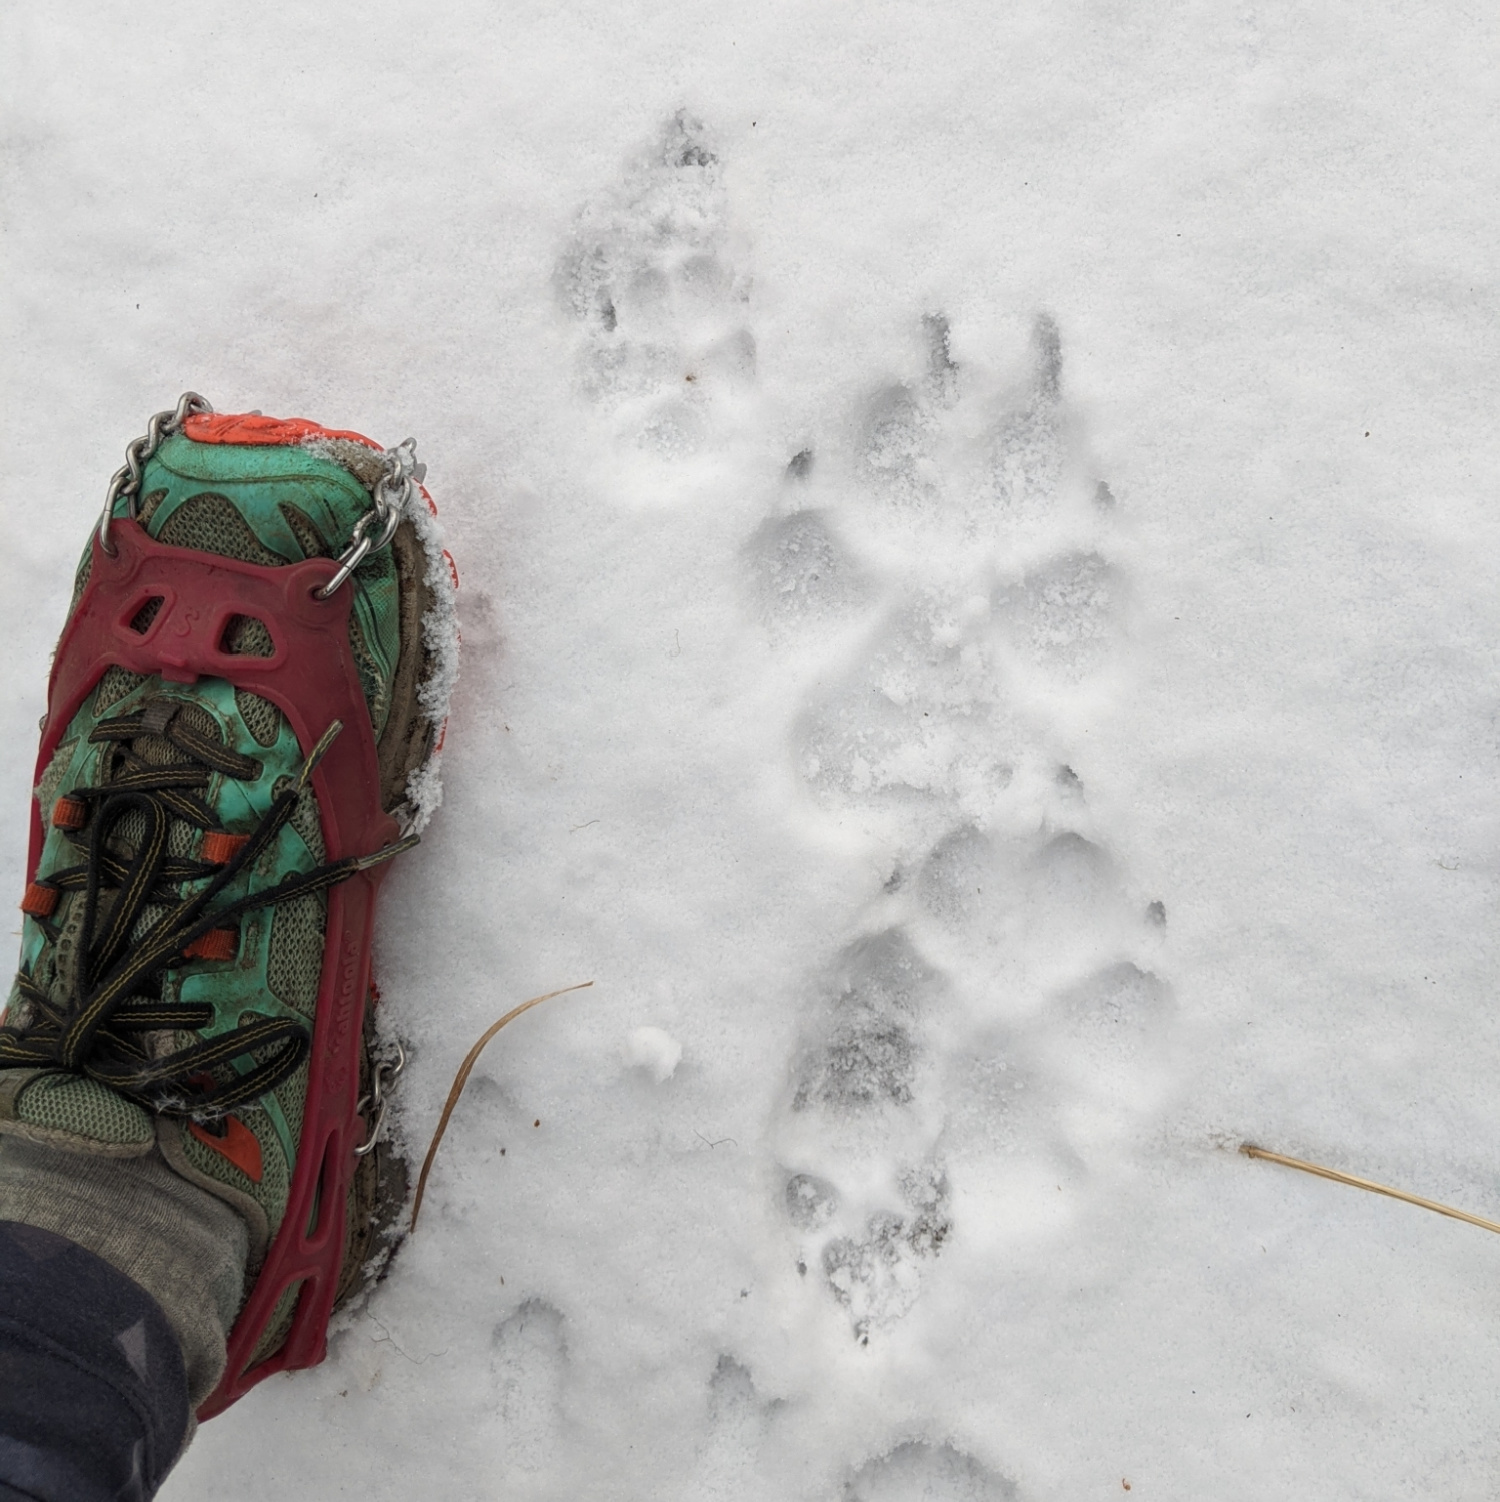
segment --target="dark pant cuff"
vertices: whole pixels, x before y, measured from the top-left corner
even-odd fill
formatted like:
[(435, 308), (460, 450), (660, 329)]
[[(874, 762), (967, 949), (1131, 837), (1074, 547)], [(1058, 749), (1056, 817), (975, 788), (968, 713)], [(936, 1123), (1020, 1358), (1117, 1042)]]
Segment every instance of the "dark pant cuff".
[(99, 1257), (59, 1235), (15, 1222), (0, 1221), (0, 1500), (13, 1497), (45, 1502), (149, 1502), (182, 1449), (189, 1421), (186, 1379), (180, 1347), (161, 1308), (142, 1288)]

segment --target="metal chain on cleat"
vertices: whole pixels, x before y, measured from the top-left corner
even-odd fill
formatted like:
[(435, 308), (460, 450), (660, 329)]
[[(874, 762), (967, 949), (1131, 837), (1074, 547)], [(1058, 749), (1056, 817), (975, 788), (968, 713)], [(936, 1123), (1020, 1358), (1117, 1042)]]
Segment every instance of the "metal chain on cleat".
[(341, 586), (368, 555), (389, 545), (413, 495), (423, 469), (415, 460), (415, 439), (408, 439), (382, 454), (383, 470), (372, 490), (372, 510), (364, 514), (354, 526), (349, 544), (338, 560), (338, 570), (325, 586), (312, 592), (319, 600), (327, 599)]
[[(343, 584), (368, 555), (389, 545), (426, 468), (415, 461), (415, 440), (409, 439), (382, 453), (382, 472), (372, 488), (372, 508), (355, 523), (348, 545), (338, 559), (338, 569), (326, 585), (313, 592), (318, 599), (326, 599)], [(109, 557), (117, 556), (108, 536), (115, 506), (123, 497), (132, 520), (137, 516), (137, 500), (145, 465), (160, 447), (163, 440), (179, 431), (189, 416), (213, 413), (213, 406), (196, 392), (185, 392), (172, 411), (159, 412), (150, 419), (146, 433), (126, 446), (126, 462), (111, 478), (98, 529), (100, 546)]]
[(380, 1138), (388, 1104), (386, 1092), (394, 1083), (407, 1064), (404, 1049), (399, 1041), (395, 1041), (396, 1056), (394, 1060), (388, 1059), (379, 1060), (373, 1065), (370, 1090), (356, 1105), (356, 1113), (363, 1117), (371, 1109), (375, 1113), (364, 1142), (354, 1148), (355, 1157), (364, 1157), (374, 1149)]
[(117, 555), (108, 538), (114, 506), (122, 497), (127, 501), (128, 513), (133, 520), (137, 514), (137, 498), (146, 462), (153, 456), (165, 438), (177, 432), (189, 416), (212, 413), (213, 408), (207, 400), (195, 392), (186, 392), (179, 399), (175, 409), (157, 413), (149, 421), (146, 434), (132, 441), (126, 448), (126, 462), (111, 478), (98, 530), (100, 546), (109, 557)]

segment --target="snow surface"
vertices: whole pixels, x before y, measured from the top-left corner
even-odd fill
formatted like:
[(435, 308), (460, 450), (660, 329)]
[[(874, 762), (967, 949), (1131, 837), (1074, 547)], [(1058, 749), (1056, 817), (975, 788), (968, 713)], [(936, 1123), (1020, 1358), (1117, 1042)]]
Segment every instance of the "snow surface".
[(485, 1025), (528, 995), (594, 980), (520, 1018), (484, 1055), (442, 1151), (417, 1234), (318, 1370), (273, 1380), (202, 1430), (164, 1498), (1026, 1499), (1490, 1498), (1500, 1485), (1500, 1242), (1477, 1229), (1238, 1156), (1247, 1138), (1497, 1215), (1500, 523), (1497, 511), (1496, 23), (1483, 8), (1436, 5), (774, 4), (200, 4), (5, 8), (5, 518), (0, 778), (10, 884), (20, 886), (33, 728), (75, 558), (126, 442), (180, 392), (418, 443), (460, 573), (464, 647), (437, 819), (389, 882), (377, 962), (390, 1017), (410, 1044), (399, 1130), (423, 1148), (457, 1063)]

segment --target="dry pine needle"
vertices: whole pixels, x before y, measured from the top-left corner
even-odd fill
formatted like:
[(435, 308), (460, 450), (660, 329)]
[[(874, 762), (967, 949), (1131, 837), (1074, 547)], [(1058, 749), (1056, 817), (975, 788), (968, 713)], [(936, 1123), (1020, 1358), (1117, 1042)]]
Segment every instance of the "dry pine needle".
[(486, 1030), (469, 1051), (458, 1069), (424, 1160), (419, 1177), (410, 1220), (410, 1229), (414, 1231), (422, 1203), (430, 1171), (454, 1110), (478, 1059), (485, 1047), (498, 1032), (524, 1012), (546, 1001), (570, 992), (590, 987), (594, 984), (592, 980), (539, 995), (513, 1008)]
[(1246, 1141), (1238, 1150), (1246, 1156), (1276, 1163), (1343, 1184), (1388, 1197), (1500, 1234), (1500, 1224), (1455, 1208), (1361, 1177), (1268, 1150)]

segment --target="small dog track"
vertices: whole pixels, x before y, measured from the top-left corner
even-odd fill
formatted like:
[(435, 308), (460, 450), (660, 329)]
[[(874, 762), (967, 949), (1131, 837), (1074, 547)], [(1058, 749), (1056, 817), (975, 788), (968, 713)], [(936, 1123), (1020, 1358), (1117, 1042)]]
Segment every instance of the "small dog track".
[(559, 302), (578, 324), (578, 380), (591, 399), (616, 411), (619, 439), (667, 461), (692, 456), (710, 443), (716, 424), (715, 406), (725, 394), (755, 381), (755, 341), (745, 318), (750, 282), (738, 263), (728, 220), (720, 164), (702, 123), (681, 110), (665, 122), (655, 141), (629, 164), (621, 182), (583, 207), (553, 274)]

